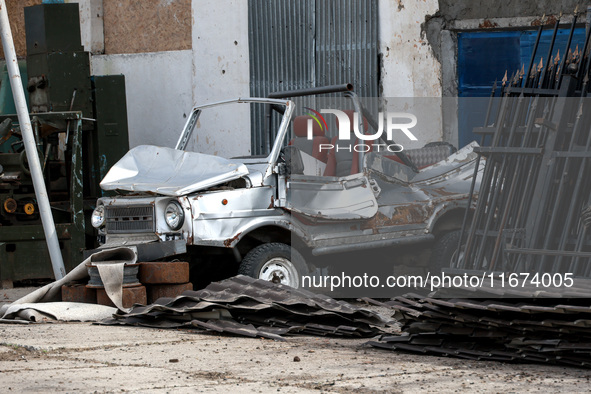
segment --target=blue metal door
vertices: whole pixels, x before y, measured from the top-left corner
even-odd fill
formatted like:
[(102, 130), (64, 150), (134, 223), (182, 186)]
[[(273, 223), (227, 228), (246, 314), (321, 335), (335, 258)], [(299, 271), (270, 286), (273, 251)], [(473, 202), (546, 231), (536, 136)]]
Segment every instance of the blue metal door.
[[(458, 33), (458, 63), (457, 67), (458, 83), (458, 108), (459, 148), (475, 140), (480, 142), (480, 138), (472, 133), (473, 128), (483, 126), (488, 102), (485, 98), (489, 96), (495, 80), (500, 82), (506, 70), (509, 76), (523, 67), (527, 69), (537, 34), (537, 30), (527, 30), (523, 31), (490, 31), (464, 32)], [(553, 30), (543, 30), (534, 64), (538, 64), (542, 58), (547, 56), (552, 37)], [(553, 58), (559, 52), (563, 57), (569, 33), (569, 28), (559, 29), (553, 51)], [(578, 46), (581, 51), (585, 38), (585, 28), (575, 28), (572, 47)], [(545, 65), (547, 60), (543, 59)]]

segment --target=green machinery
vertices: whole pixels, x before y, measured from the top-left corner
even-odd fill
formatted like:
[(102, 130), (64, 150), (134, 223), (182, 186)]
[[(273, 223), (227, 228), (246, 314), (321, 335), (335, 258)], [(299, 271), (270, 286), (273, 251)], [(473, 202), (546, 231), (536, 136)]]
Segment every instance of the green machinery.
[[(25, 17), (27, 50), (25, 86), (27, 90), (32, 123), (53, 215), (66, 269), (70, 270), (82, 260), (82, 250), (94, 247), (95, 238), (94, 229), (86, 223), (86, 212), (92, 209), (97, 197), (103, 195), (98, 184), (110, 167), (128, 151), (127, 115), (124, 77), (120, 75), (112, 76), (90, 76), (90, 58), (81, 45), (78, 3), (66, 4), (46, 4), (25, 8)], [(0, 86), (0, 149), (0, 285), (9, 286), (15, 281), (52, 278), (53, 274), (30, 174), (21, 139), (17, 116), (11, 113), (11, 91), (8, 82)]]

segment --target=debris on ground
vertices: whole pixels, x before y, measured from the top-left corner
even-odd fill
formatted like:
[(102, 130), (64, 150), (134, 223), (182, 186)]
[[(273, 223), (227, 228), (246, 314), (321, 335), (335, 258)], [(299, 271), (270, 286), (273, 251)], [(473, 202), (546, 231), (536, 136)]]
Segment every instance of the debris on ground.
[(35, 322), (37, 323), (58, 320), (59, 321), (95, 321), (103, 319), (115, 313), (117, 309), (109, 306), (67, 302), (50, 302), (46, 303), (28, 303), (16, 304), (8, 307), (5, 314), (0, 320), (1, 323), (22, 323)]
[[(77, 321), (92, 321), (101, 320), (113, 314), (117, 310), (111, 306), (117, 305), (121, 308), (124, 291), (125, 267), (129, 263), (135, 263), (136, 257), (133, 251), (127, 247), (97, 252), (82, 262), (61, 279), (43, 286), (7, 305), (0, 305), (0, 323), (11, 323), (15, 320), (38, 322), (50, 320)], [(65, 290), (76, 291), (75, 284), (86, 283), (89, 277), (89, 265), (105, 270), (100, 275), (101, 285), (108, 293), (109, 300), (115, 300), (109, 305), (99, 305), (80, 302), (60, 302)], [(82, 301), (80, 298), (73, 301)], [(91, 285), (85, 285), (85, 288)]]
[(111, 319), (104, 320), (99, 324), (108, 325), (124, 324), (160, 328), (195, 328), (209, 331), (222, 332), (251, 337), (263, 337), (281, 340), (284, 335), (325, 335), (345, 337), (371, 337), (385, 332), (384, 328), (388, 322), (376, 313), (327, 296), (313, 293), (308, 291), (240, 275), (223, 281), (212, 283), (204, 289), (196, 291), (186, 291), (180, 296), (173, 298), (161, 298), (149, 306), (136, 306), (128, 313), (117, 314)]
[(382, 335), (379, 340), (368, 342), (371, 347), (477, 360), (488, 360), (510, 362), (527, 362), (559, 364), (591, 368), (591, 310), (588, 299), (563, 299), (543, 298), (523, 300), (515, 299), (452, 299), (422, 298), (408, 295), (385, 302), (367, 299), (371, 304), (390, 307), (394, 312), (394, 316), (402, 325), (403, 336)]

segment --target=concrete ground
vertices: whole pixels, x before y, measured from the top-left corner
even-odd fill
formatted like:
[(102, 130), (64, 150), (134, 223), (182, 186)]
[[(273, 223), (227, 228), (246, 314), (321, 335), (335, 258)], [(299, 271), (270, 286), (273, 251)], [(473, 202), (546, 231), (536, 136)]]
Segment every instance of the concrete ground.
[[(318, 337), (292, 337), (284, 342), (209, 334), (188, 330), (162, 330), (145, 328), (96, 326), (88, 323), (48, 323), (23, 325), (0, 323), (0, 393), (21, 392), (175, 392), (264, 392), (304, 393), (311, 392), (361, 393), (378, 392), (580, 392), (591, 391), (591, 370), (551, 366), (479, 362), (393, 352), (364, 347), (365, 340), (352, 340)], [(14, 296), (0, 289), (0, 301), (11, 301)]]

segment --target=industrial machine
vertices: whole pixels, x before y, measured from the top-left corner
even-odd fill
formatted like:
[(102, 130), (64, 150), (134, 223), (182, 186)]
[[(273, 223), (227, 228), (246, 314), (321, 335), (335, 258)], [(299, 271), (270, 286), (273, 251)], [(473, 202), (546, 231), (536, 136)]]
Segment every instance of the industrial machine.
[[(83, 250), (92, 247), (96, 238), (93, 228), (85, 223), (85, 211), (92, 211), (97, 198), (105, 195), (97, 185), (110, 167), (128, 151), (127, 115), (124, 76), (90, 76), (90, 54), (84, 51), (81, 42), (78, 3), (66, 4), (44, 4), (25, 8), (26, 43), (27, 47), (26, 70), (22, 79), (28, 93), (31, 121), (66, 270), (70, 269), (80, 262)], [(50, 278), (53, 274), (17, 117), (10, 112), (11, 84), (3, 82), (0, 88), (0, 153), (0, 284), (8, 288), (15, 281)]]

